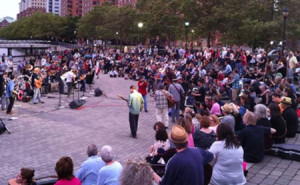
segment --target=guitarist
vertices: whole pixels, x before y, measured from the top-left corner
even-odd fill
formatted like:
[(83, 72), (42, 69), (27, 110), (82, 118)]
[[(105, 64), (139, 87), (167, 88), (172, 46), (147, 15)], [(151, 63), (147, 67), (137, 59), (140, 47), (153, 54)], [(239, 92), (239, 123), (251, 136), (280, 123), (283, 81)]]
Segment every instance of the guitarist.
[(138, 92), (137, 91), (135, 86), (130, 86), (130, 94), (128, 97), (129, 116), (129, 121), (130, 125), (131, 135), (132, 138), (136, 138), (137, 136), (136, 137), (138, 127), (138, 123), (139, 115), (142, 109), (143, 103), (144, 105), (144, 100), (141, 94)]
[(78, 81), (79, 80), (81, 85), (80, 90), (81, 91), (86, 92), (86, 76), (88, 72), (85, 68), (84, 65), (82, 65), (80, 70), (79, 71), (79, 77)]
[(32, 101), (33, 104), (37, 104), (36, 99), (37, 101), (37, 98), (40, 103), (44, 103), (41, 98), (41, 89), (43, 78), (39, 76), (40, 72), (40, 69), (37, 67), (36, 67), (33, 72), (31, 81), (34, 93)]

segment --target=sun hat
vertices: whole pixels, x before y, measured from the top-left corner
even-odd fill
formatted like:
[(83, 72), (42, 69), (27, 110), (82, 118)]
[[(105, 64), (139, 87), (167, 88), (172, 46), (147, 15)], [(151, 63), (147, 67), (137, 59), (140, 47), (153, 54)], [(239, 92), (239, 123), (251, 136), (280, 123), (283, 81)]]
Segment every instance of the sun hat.
[(291, 105), (292, 103), (291, 98), (287, 97), (282, 97), (280, 103), (285, 103), (283, 104)]
[(172, 127), (172, 129), (171, 133), (169, 137), (172, 142), (180, 144), (187, 142), (189, 137), (188, 133), (187, 133), (183, 127), (179, 125), (176, 125)]

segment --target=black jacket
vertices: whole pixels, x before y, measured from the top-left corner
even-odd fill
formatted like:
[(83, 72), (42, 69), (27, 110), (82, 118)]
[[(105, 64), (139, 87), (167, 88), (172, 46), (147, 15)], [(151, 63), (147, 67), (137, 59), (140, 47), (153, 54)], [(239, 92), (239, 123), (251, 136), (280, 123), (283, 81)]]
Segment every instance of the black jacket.
[(286, 137), (295, 137), (298, 127), (298, 117), (296, 112), (293, 108), (289, 106), (289, 107), (286, 108), (283, 112), (282, 116), (286, 122), (287, 128), (287, 132)]

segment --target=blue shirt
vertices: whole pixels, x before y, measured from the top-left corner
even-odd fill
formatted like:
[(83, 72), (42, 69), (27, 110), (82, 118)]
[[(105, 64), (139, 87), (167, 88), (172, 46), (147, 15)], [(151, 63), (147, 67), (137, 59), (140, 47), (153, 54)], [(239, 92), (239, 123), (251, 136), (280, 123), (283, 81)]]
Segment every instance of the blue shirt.
[(13, 80), (10, 80), (6, 88), (6, 97), (9, 97), (7, 98), (11, 97), (11, 93), (13, 92), (14, 88), (14, 84)]
[(189, 148), (189, 147), (184, 150), (180, 152), (175, 154), (169, 161), (167, 164), (165, 173), (160, 183), (160, 185), (203, 185), (204, 183), (204, 170), (203, 166), (209, 162), (213, 160), (214, 155), (210, 152), (203, 150), (199, 148)]
[(232, 72), (232, 69), (230, 65), (228, 64), (227, 64), (225, 69), (222, 73), (225, 75), (226, 75)]
[(232, 85), (233, 90), (234, 89), (239, 89), (240, 87), (240, 83), (239, 85), (240, 78), (238, 74), (235, 74)]
[(82, 183), (82, 185), (96, 185), (99, 171), (101, 168), (105, 166), (105, 164), (100, 157), (96, 156), (91, 156), (85, 161), (83, 163), (80, 167), (76, 174), (76, 176)]
[(97, 185), (119, 185), (119, 180), (121, 173), (123, 169), (122, 165), (118, 162), (116, 160), (113, 164), (106, 166), (105, 166), (99, 170), (98, 178), (97, 183)]

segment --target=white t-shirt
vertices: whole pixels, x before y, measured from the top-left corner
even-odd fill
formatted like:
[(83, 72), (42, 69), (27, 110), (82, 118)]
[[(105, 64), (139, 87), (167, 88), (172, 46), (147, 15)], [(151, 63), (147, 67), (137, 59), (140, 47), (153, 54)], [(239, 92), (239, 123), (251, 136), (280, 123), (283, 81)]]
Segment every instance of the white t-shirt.
[(214, 185), (226, 184), (235, 185), (242, 185), (246, 183), (246, 178), (244, 177), (243, 168), (243, 156), (244, 152), (242, 147), (236, 148), (225, 149), (224, 147), (225, 145), (225, 141), (215, 141), (212, 145), (209, 150), (212, 154), (213, 153), (216, 158), (216, 162), (213, 168), (212, 178), (211, 179), (210, 183)]

